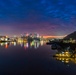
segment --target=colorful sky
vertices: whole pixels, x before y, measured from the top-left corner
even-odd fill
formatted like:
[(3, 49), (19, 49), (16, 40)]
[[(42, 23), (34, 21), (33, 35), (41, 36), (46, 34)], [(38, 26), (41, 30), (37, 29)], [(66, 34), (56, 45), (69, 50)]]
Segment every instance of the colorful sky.
[(25, 33), (39, 33), (41, 35), (48, 35), (59, 36), (66, 35), (76, 30), (76, 0), (0, 0), (0, 35), (9, 35), (9, 36), (22, 34)]

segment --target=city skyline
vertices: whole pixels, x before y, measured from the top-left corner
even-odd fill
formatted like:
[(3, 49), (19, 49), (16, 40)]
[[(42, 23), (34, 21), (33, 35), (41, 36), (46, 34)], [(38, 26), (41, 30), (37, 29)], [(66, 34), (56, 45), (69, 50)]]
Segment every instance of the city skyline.
[(34, 33), (25, 33), (27, 34), (23, 33), (25, 34), (15, 35), (10, 36), (8, 35), (4, 35), (0, 34), (0, 37), (11, 37), (9, 38), (15, 37), (19, 37), (24, 36), (27, 37), (25, 36), (30, 36), (34, 37), (32, 36), (41, 37), (45, 39), (50, 38), (54, 39), (52, 38), (60, 38), (61, 39), (67, 36), (68, 35), (60, 36), (54, 36), (50, 35), (50, 36), (45, 35), (41, 35), (37, 33), (32, 34)]
[(0, 34), (2, 35), (6, 35), (10, 36), (15, 35), (19, 35), (25, 33), (38, 33), (43, 36), (64, 36), (76, 30), (76, 0), (6, 0), (8, 1), (4, 0), (0, 0)]

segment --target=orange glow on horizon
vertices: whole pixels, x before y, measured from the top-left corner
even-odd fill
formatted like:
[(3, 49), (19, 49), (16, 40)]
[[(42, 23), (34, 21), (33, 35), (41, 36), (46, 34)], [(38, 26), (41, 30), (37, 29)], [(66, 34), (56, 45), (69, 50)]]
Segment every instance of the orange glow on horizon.
[(64, 38), (66, 35), (62, 36), (44, 36), (42, 37), (46, 39), (47, 38)]

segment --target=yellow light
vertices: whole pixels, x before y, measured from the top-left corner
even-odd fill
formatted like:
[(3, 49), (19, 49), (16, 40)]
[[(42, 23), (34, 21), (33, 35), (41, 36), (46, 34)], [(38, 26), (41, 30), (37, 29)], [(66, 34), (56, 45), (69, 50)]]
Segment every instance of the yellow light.
[(61, 55), (64, 56), (64, 54)]
[(65, 52), (67, 54), (70, 52)]
[(61, 54), (58, 55), (61, 56)]
[(69, 63), (69, 61), (65, 61), (65, 63)]
[(64, 58), (61, 59), (64, 61)]
[(67, 61), (70, 59), (66, 58), (66, 62)]

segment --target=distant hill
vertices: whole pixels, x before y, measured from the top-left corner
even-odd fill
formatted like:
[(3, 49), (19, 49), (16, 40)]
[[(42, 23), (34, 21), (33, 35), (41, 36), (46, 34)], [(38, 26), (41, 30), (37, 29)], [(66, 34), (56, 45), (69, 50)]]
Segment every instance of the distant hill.
[(63, 38), (65, 39), (66, 39), (66, 40), (71, 38), (76, 40), (76, 31), (74, 31), (74, 32), (70, 34)]

